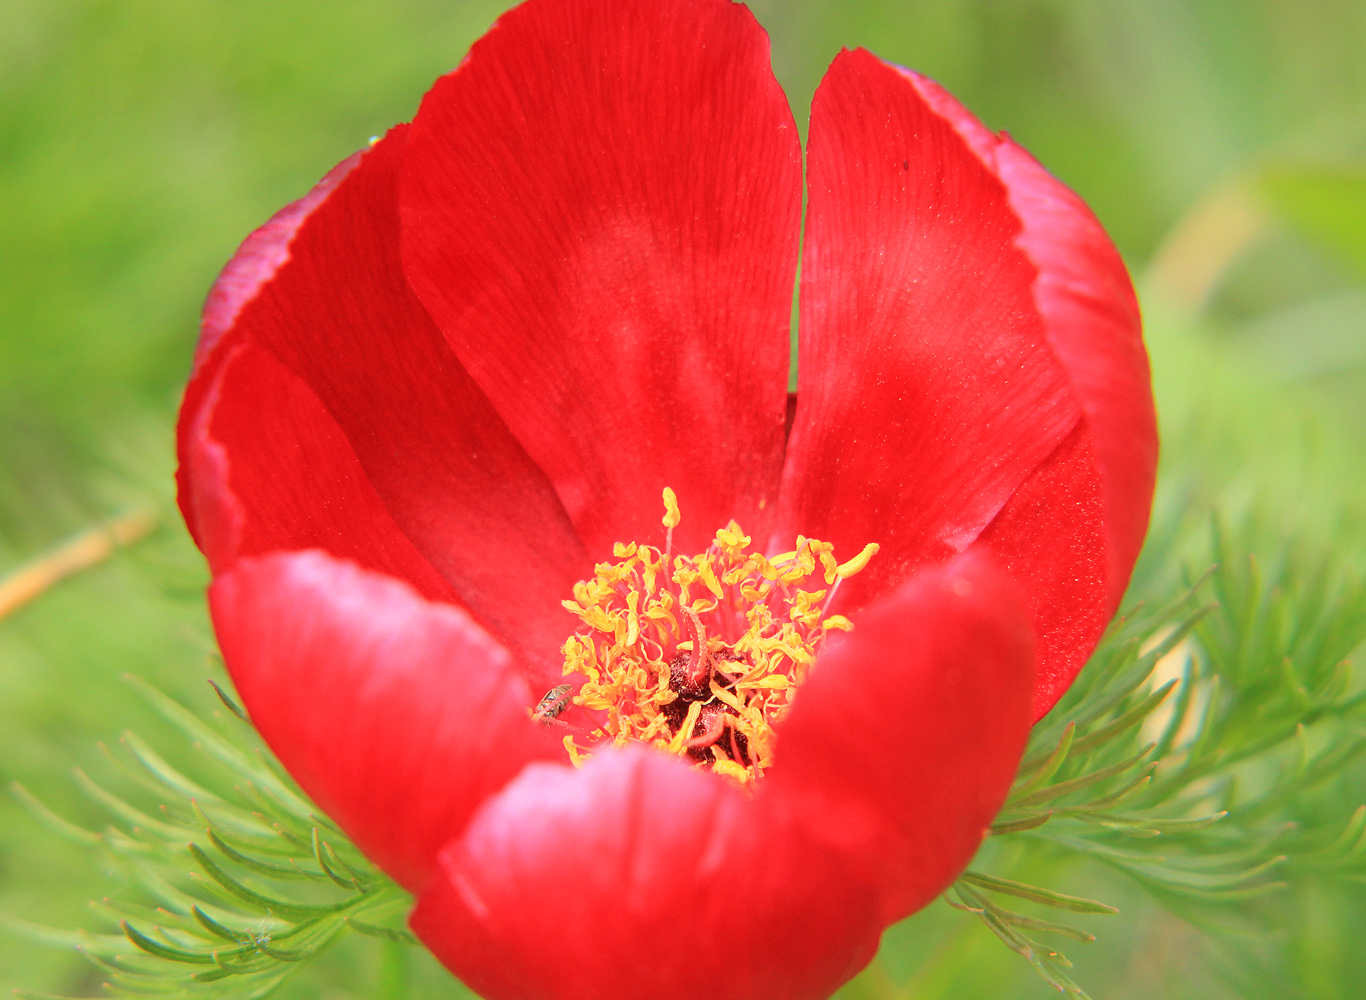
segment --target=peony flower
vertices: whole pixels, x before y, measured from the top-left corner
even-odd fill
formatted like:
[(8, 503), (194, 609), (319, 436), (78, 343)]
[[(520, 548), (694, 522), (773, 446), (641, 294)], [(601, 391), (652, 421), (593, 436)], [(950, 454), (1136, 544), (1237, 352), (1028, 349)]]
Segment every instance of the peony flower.
[[(246, 240), (211, 292), (179, 426), (180, 507), (212, 570), (211, 613), (229, 671), (260, 733), (300, 784), (416, 901), (412, 928), (454, 973), (487, 998), (813, 998), (827, 996), (872, 958), (882, 929), (932, 900), (967, 863), (1006, 794), (1030, 725), (1065, 691), (1117, 606), (1146, 528), (1157, 445), (1136, 303), (1121, 260), (1086, 207), (1006, 136), (990, 133), (934, 82), (857, 50), (838, 55), (814, 99), (806, 157), (807, 217), (801, 222), (803, 152), (762, 31), (745, 7), (723, 0), (530, 0), (507, 14), (425, 98), (416, 116), (346, 161)], [(787, 395), (790, 312), (801, 245), (798, 392)]]

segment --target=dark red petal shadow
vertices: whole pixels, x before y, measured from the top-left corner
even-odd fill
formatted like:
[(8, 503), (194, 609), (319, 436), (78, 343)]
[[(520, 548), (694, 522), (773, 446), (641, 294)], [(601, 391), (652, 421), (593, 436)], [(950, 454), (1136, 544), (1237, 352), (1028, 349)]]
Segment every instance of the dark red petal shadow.
[(290, 258), (239, 316), (235, 333), (264, 345), (314, 390), (342, 429), (368, 479), (396, 523), (459, 594), (462, 602), (551, 683), (559, 677), (560, 646), (573, 623), (559, 603), (591, 565), (548, 480), (527, 456), (467, 374), (404, 281), (398, 255), (398, 217), (394, 191), (407, 127), (399, 127), (363, 155), (360, 162), (299, 228), (290, 246)]
[(410, 281), (469, 371), (557, 490), (591, 554), (604, 553), (614, 540), (660, 540), (661, 488), (675, 488), (684, 513), (675, 548), (698, 550), (732, 517), (755, 531), (771, 516), (781, 462), (792, 286), (798, 245), (801, 165), (799, 140), (787, 102), (771, 73), (767, 37), (746, 8), (724, 0), (532, 0), (510, 11), (427, 96), (412, 126), (400, 193), (404, 261)]
[(455, 601), (455, 593), (397, 527), (364, 474), (344, 436), (313, 393), (264, 349), (234, 334), (201, 370), (197, 407), (182, 414), (180, 429), (180, 504), (213, 573), (226, 573), (239, 558), (282, 549), (320, 548), (372, 570), (406, 581), (428, 598)]
[(533, 695), (508, 654), (461, 609), (424, 600), (404, 584), (314, 550), (244, 559), (210, 588), (210, 606), (225, 661), (256, 728), (303, 789), (351, 836), (364, 853), (408, 889), (418, 892), (434, 873), (438, 849), (464, 827), (473, 811), (532, 760), (563, 758), (563, 749), (528, 718)]
[(941, 568), (925, 571), (863, 611), (845, 641), (822, 655), (782, 724), (773, 766), (761, 794), (833, 848), (859, 862), (859, 870), (881, 890), (880, 915), (885, 924), (915, 912), (944, 890), (970, 861), (1011, 786), (1030, 727), (1034, 682), (1032, 633), (1015, 585), (983, 555), (969, 552)]
[(442, 874), (420, 898), (411, 926), (447, 967), (487, 1000), (759, 1000), (823, 1000), (873, 957), (880, 929), (872, 894), (829, 853), (795, 830), (786, 828), (737, 785), (650, 749), (629, 747), (597, 754), (581, 769), (534, 765), (485, 806), (464, 834), (442, 854)]

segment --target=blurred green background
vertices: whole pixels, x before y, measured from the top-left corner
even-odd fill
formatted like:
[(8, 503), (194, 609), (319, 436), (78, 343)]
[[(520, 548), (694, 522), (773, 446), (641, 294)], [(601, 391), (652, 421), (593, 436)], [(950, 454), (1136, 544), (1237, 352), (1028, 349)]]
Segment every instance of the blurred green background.
[[(0, 577), (70, 536), (118, 513), (148, 505), (162, 517), (156, 533), (0, 620), (0, 780), (21, 782), (63, 813), (97, 827), (104, 819), (72, 782), (72, 768), (101, 769), (98, 744), (131, 727), (155, 742), (167, 734), (121, 677), (135, 672), (197, 707), (212, 704), (213, 642), (202, 610), (203, 567), (172, 510), (172, 423), (195, 338), (198, 307), (216, 272), (245, 234), (374, 134), (412, 115), (424, 91), (499, 14), (500, 3), (435, 0), (0, 0)], [(1366, 60), (1366, 4), (1358, 0), (756, 0), (752, 7), (773, 38), (775, 67), (803, 126), (812, 91), (840, 46), (860, 46), (939, 78), (994, 129), (1005, 128), (1090, 202), (1126, 256), (1144, 299), (1165, 443), (1157, 522), (1163, 530), (1134, 584), (1138, 596), (1167, 589), (1184, 555), (1198, 561), (1200, 526), (1210, 512), (1269, 511), (1273, 533), (1304, 538), (1360, 572), (1366, 561)], [(1229, 977), (1238, 955), (1259, 954), (1279, 997), (1352, 998), (1366, 990), (1366, 891), (1343, 883), (1299, 881), (1281, 899), (1283, 926), (1261, 939), (1222, 943), (1169, 916), (1121, 884), (1106, 889), (1127, 911), (1097, 928), (1101, 943), (1071, 950), (1079, 979), (1099, 999), (1253, 995)], [(889, 934), (880, 997), (1043, 997), (1053, 993), (978, 924), (937, 905)], [(0, 797), (0, 912), (58, 927), (90, 925), (85, 901), (117, 886), (96, 856), (57, 841), (7, 797)], [(349, 941), (283, 992), (293, 998), (398, 996), (393, 963), (405, 960), (413, 997), (460, 993), (428, 959)], [(0, 932), (0, 986), (94, 995), (101, 977), (78, 957)], [(1342, 777), (1342, 794), (1366, 799), (1366, 771)], [(1061, 877), (1092, 895), (1099, 875), (1080, 870)]]

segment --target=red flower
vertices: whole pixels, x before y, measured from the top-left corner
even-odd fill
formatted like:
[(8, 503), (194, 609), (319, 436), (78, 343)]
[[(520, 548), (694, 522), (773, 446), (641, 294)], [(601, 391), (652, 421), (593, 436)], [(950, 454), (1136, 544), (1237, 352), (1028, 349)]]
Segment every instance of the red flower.
[[(248, 238), (211, 293), (179, 427), (181, 509), (214, 574), (210, 606), (228, 667), (261, 733), (305, 789), (418, 900), (412, 926), (452, 970), (489, 998), (824, 997), (872, 957), (881, 928), (928, 902), (968, 862), (1006, 791), (1030, 724), (1064, 692), (1116, 607), (1146, 528), (1157, 442), (1136, 304), (1121, 261), (1087, 208), (1008, 138), (990, 133), (933, 82), (858, 51), (839, 54), (814, 100), (808, 148), (797, 405), (787, 397), (789, 315), (799, 247), (803, 152), (761, 30), (744, 7), (722, 0), (533, 0), (507, 14), (428, 95), (413, 123), (393, 129)], [(807, 557), (815, 576), (842, 577), (808, 540), (787, 561), (746, 556), (753, 585), (729, 577), (695, 599), (671, 576), (654, 620), (634, 604), (610, 613), (647, 622), (628, 636), (584, 626), (561, 602), (610, 592), (616, 558), (646, 572), (661, 559), (624, 541), (696, 554), (734, 518), (769, 554), (819, 536), (846, 560), (874, 541), (879, 553), (835, 593), (796, 594), (770, 575)], [(655, 672), (632, 675), (655, 739), (678, 752), (594, 743), (590, 730), (624, 735), (628, 711), (574, 673), (565, 730), (532, 721), (531, 709), (572, 660), (650, 642)], [(782, 654), (767, 667), (745, 618), (760, 603), (797, 631), (762, 633)], [(786, 699), (823, 643), (832, 602), (854, 629), (823, 653), (787, 711)], [(659, 520), (663, 487), (676, 489), (684, 515), (666, 544)], [(560, 739), (566, 731), (591, 757), (576, 769)]]

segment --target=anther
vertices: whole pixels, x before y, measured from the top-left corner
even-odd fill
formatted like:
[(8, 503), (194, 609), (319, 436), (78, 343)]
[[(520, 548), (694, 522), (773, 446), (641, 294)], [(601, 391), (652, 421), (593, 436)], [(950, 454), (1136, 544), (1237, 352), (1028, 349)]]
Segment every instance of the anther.
[(666, 530), (666, 543), (662, 565), (665, 572), (669, 572), (669, 565), (672, 555), (672, 541), (673, 529), (681, 522), (681, 514), (675, 493), (670, 487), (664, 487), (662, 493), (663, 500), (666, 510), (662, 523)]

